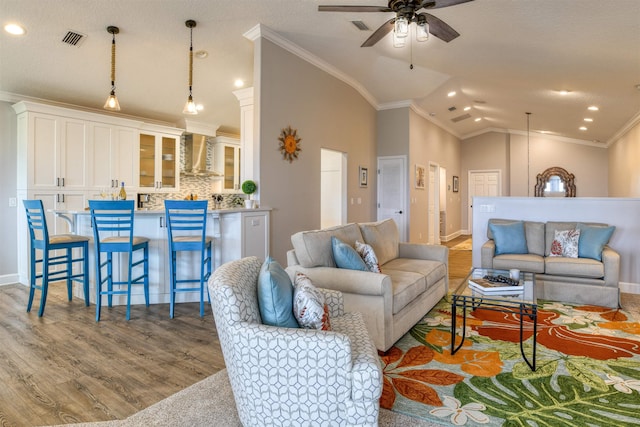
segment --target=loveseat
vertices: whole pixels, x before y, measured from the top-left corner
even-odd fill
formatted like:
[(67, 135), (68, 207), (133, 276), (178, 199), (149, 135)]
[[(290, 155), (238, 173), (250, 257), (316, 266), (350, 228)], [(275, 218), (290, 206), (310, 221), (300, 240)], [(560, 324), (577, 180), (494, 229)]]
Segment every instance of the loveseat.
[[(368, 330), (378, 350), (386, 351), (430, 310), (448, 292), (448, 248), (440, 245), (414, 244), (400, 242), (397, 225), (391, 218), (377, 222), (355, 223), (324, 229), (298, 232), (291, 237), (293, 248), (287, 255), (287, 273), (293, 278), (298, 271), (308, 276), (315, 285), (322, 288), (342, 291), (346, 311), (362, 313)], [(375, 253), (382, 273), (338, 268), (333, 255), (332, 236), (353, 247), (357, 241), (370, 245)]]
[[(494, 218), (489, 220), (487, 231), (488, 240), (481, 246), (481, 267), (505, 270), (516, 269), (536, 273), (536, 297), (544, 299), (565, 302), (596, 305), (610, 307), (619, 307), (619, 281), (620, 255), (607, 245), (615, 227), (597, 223), (560, 222), (554, 221), (546, 222), (524, 221)], [(569, 243), (563, 244), (566, 235), (571, 239), (573, 244), (577, 243), (577, 248), (571, 248)]]

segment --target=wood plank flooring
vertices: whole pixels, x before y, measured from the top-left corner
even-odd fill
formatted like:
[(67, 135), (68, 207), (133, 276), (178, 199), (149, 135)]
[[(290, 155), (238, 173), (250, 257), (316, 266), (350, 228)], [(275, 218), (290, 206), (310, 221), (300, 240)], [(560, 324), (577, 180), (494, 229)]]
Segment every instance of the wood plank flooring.
[[(50, 287), (45, 316), (37, 318), (38, 294), (31, 313), (26, 313), (28, 288), (21, 285), (0, 286), (0, 426), (30, 426), (123, 419), (225, 368), (211, 312), (208, 306), (204, 318), (199, 318), (198, 303), (176, 304), (176, 318), (170, 320), (168, 304), (132, 307), (131, 320), (125, 321), (125, 307), (103, 308), (101, 322), (95, 322), (95, 306), (85, 307), (82, 300), (67, 301), (65, 287), (61, 282)], [(450, 250), (450, 282), (454, 284), (465, 278), (471, 266), (471, 251)], [(452, 247), (469, 236), (461, 236), (443, 244)], [(640, 295), (634, 295), (637, 309)]]

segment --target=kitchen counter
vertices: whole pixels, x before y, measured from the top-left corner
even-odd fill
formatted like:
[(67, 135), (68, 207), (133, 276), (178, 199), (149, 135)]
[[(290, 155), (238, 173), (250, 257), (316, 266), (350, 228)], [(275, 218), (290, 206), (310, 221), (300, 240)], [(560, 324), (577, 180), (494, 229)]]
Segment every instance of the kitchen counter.
[[(269, 238), (270, 208), (261, 208), (249, 209), (240, 207), (229, 209), (210, 209), (208, 214), (206, 235), (213, 240), (214, 269), (226, 262), (248, 256), (255, 256), (264, 260), (269, 254)], [(143, 209), (134, 211), (134, 235), (149, 238), (150, 303), (168, 303), (170, 298), (170, 284), (168, 266), (168, 244), (164, 209)], [(80, 235), (93, 237), (89, 210), (76, 210), (54, 209), (48, 211), (65, 220), (69, 225), (70, 232)], [(199, 263), (194, 253), (180, 253), (179, 258), (179, 273), (197, 277), (199, 273)], [(95, 256), (93, 252), (94, 246), (90, 244), (90, 261), (91, 265), (90, 278), (90, 300), (95, 303)], [(186, 292), (177, 295), (177, 302), (199, 301), (199, 292)], [(141, 287), (134, 287), (132, 291), (132, 304), (144, 304)], [(114, 304), (126, 304), (125, 297), (114, 296)], [(83, 298), (81, 289), (74, 289), (74, 295)], [(120, 274), (125, 274), (115, 265), (114, 270)]]

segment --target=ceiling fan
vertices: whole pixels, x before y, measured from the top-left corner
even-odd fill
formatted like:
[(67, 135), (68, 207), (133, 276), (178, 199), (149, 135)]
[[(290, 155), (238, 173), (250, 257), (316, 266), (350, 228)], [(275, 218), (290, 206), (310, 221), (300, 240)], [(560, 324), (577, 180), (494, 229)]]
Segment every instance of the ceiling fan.
[(426, 37), (429, 33), (448, 43), (461, 35), (442, 20), (426, 12), (418, 13), (421, 9), (434, 9), (452, 6), (474, 0), (388, 0), (388, 7), (380, 6), (359, 6), (337, 5), (318, 5), (318, 10), (322, 12), (393, 12), (397, 15), (380, 26), (360, 47), (370, 47), (374, 45), (389, 33), (395, 30), (397, 34), (404, 34), (399, 37), (407, 37), (410, 23), (416, 22), (419, 33), (421, 30)]

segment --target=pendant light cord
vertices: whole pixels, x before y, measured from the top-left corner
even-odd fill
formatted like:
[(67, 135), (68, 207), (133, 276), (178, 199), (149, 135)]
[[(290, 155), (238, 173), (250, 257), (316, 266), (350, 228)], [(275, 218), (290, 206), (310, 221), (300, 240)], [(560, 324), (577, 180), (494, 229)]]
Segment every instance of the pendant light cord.
[(116, 90), (115, 89), (115, 84), (116, 62), (116, 48), (115, 35), (115, 31), (113, 34), (111, 50), (111, 79), (112, 91)]
[(527, 118), (527, 195), (529, 198), (530, 194), (530, 117), (531, 113), (530, 112), (526, 112)]
[(193, 27), (190, 27), (190, 41), (189, 62), (189, 94), (191, 97), (192, 93), (192, 82), (193, 62), (193, 46), (192, 39), (193, 31)]

